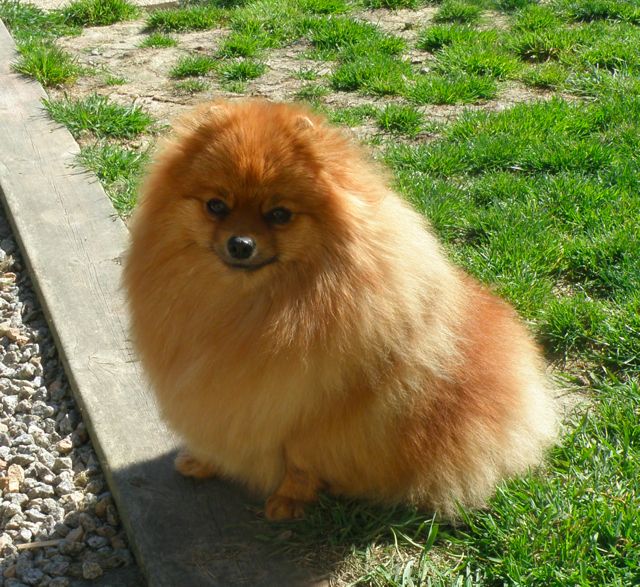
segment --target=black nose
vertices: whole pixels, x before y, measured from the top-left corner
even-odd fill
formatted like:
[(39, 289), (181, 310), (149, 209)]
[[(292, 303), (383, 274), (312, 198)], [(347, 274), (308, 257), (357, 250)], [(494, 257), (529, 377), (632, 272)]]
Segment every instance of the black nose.
[(256, 249), (256, 243), (251, 237), (243, 236), (232, 236), (227, 243), (227, 249), (231, 257), (242, 260), (250, 258)]

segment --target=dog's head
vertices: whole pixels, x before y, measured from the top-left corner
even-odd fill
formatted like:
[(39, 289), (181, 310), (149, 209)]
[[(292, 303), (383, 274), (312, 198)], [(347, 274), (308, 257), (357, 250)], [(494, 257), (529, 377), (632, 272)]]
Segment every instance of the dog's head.
[(298, 106), (270, 103), (263, 100), (234, 103), (215, 103), (204, 106), (183, 120), (177, 131), (177, 137), (162, 151), (147, 180), (141, 204), (148, 238), (164, 242), (207, 261), (220, 275), (249, 277), (255, 281), (258, 274), (265, 275), (291, 263), (318, 265), (323, 254), (336, 254), (336, 249), (353, 231), (353, 206), (347, 206), (344, 193), (354, 172), (348, 161), (352, 147), (342, 133), (326, 125), (323, 119)]

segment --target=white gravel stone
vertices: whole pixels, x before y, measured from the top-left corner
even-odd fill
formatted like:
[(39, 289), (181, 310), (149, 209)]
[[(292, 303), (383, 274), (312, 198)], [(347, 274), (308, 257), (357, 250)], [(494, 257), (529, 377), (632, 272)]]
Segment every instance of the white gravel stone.
[(5, 395), (2, 399), (2, 405), (4, 413), (8, 415), (14, 413), (19, 400), (18, 395)]
[(93, 535), (88, 537), (86, 541), (88, 545), (92, 548), (96, 550), (104, 547), (110, 544), (110, 542), (108, 538), (96, 535)]
[(34, 444), (34, 440), (32, 435), (27, 434), (20, 434), (20, 435), (13, 439), (13, 445), (30, 445)]
[(79, 523), (83, 530), (87, 532), (93, 532), (96, 530), (98, 521), (96, 517), (86, 513), (81, 513), (79, 516)]
[(28, 499), (42, 498), (51, 497), (54, 493), (54, 489), (49, 485), (43, 482), (37, 484), (27, 492)]
[(62, 438), (56, 445), (56, 447), (61, 454), (68, 454), (73, 448), (73, 444), (70, 438)]
[(103, 570), (101, 566), (96, 562), (89, 561), (85, 561), (82, 566), (82, 574), (83, 578), (88, 580), (95, 579), (103, 575)]
[(43, 522), (47, 519), (47, 515), (45, 514), (39, 509), (31, 508), (33, 509), (26, 510), (25, 512), (26, 518), (35, 523), (39, 522)]
[(60, 560), (61, 555), (57, 555), (53, 557), (51, 561), (47, 561), (43, 567), (43, 571), (48, 574), (54, 576), (62, 576), (66, 574), (70, 566), (68, 561), (64, 560)]
[[(52, 339), (5, 219), (0, 211), (0, 374), (0, 587), (68, 587), (78, 580), (96, 580), (106, 569), (134, 564), (119, 524), (119, 520), (85, 427), (72, 396)], [(51, 541), (54, 545), (19, 551), (17, 546), (27, 543)]]
[(16, 414), (29, 414), (32, 406), (30, 400), (25, 399), (21, 399), (16, 406), (15, 411)]
[(45, 404), (45, 402), (40, 400), (36, 400), (33, 404), (32, 409), (32, 413), (38, 416), (46, 418), (50, 417), (54, 415), (56, 411), (54, 407), (49, 405)]
[(21, 528), (17, 532), (17, 537), (19, 542), (26, 543), (30, 542), (33, 536), (33, 532), (26, 527), (26, 522), (23, 522)]
[(30, 465), (36, 461), (35, 457), (29, 454), (25, 453), (20, 453), (12, 456), (9, 462), (12, 464), (16, 464), (21, 466), (26, 467)]
[(4, 519), (10, 519), (17, 515), (21, 514), (22, 510), (21, 506), (19, 504), (10, 502), (11, 501), (5, 501), (2, 505), (2, 515)]
[(36, 375), (37, 371), (36, 366), (30, 363), (27, 363), (22, 365), (15, 371), (14, 376), (15, 378), (24, 380), (29, 379), (33, 379)]
[(84, 536), (84, 531), (82, 527), (78, 526), (72, 530), (67, 534), (66, 539), (69, 542), (76, 542), (82, 540)]

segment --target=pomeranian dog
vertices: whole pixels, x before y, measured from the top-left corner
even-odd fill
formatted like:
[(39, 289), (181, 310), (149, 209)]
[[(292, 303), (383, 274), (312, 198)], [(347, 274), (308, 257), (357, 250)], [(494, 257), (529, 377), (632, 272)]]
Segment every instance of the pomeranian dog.
[(259, 101), (205, 104), (183, 120), (153, 163), (131, 225), (132, 242), (126, 263), (125, 280), (132, 319), (132, 336), (167, 421), (184, 438), (185, 450), (175, 459), (178, 472), (195, 477), (219, 476), (237, 480), (267, 497), (264, 514), (270, 519), (298, 518), (321, 491), (390, 503), (405, 502), (455, 519), (459, 505), (478, 508), (492, 495), (497, 482), (537, 464), (556, 434), (556, 414), (539, 351), (512, 308), (448, 261), (424, 219), (391, 190), (383, 172), (346, 135), (303, 107)]

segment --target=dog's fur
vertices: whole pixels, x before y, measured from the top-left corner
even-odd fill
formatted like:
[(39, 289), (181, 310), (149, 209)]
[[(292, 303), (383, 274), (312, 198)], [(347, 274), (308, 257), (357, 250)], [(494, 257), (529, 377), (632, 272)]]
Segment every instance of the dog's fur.
[[(265, 511), (270, 518), (298, 517), (319, 490), (387, 502), (409, 502), (454, 518), (457, 504), (481, 507), (499, 481), (538, 463), (555, 436), (556, 416), (539, 352), (511, 307), (448, 262), (424, 219), (391, 191), (383, 174), (351, 141), (321, 118), (297, 106), (251, 101), (204, 105), (185, 119), (152, 167), (131, 225), (132, 243), (125, 270), (134, 339), (168, 422), (183, 436), (188, 452), (179, 456), (177, 466), (183, 473), (198, 476), (219, 475), (239, 480), (269, 497)], [(230, 235), (251, 235), (258, 244), (258, 259), (276, 260), (255, 270), (228, 266), (223, 249)], [(269, 226), (263, 215), (278, 205), (290, 209), (294, 215), (288, 224)], [(223, 199), (232, 211), (223, 219), (211, 216), (205, 203), (213, 198)]]

